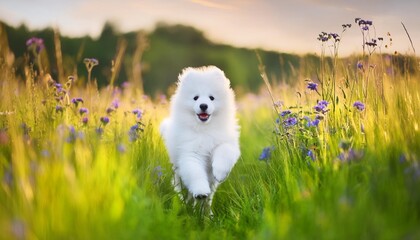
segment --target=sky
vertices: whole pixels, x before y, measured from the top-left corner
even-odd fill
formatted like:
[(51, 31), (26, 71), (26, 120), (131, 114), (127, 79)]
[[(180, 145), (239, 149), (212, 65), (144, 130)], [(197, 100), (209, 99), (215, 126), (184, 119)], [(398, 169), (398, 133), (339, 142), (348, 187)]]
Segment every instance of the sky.
[[(62, 35), (71, 36), (91, 35), (96, 38), (100, 33), (105, 22), (109, 21), (115, 24), (121, 32), (142, 30), (152, 30), (158, 22), (190, 25), (204, 32), (210, 40), (239, 47), (260, 48), (282, 52), (301, 54), (311, 53), (319, 54), (321, 50), (321, 45), (317, 38), (321, 31), (337, 33), (342, 35), (339, 50), (340, 55), (344, 56), (354, 53), (362, 53), (362, 34), (359, 27), (353, 20), (357, 17), (373, 21), (374, 27), (369, 30), (372, 37), (385, 37), (380, 51), (392, 53), (396, 51), (402, 53), (413, 54), (413, 50), (406, 32), (402, 26), (401, 21), (405, 25), (419, 56), (420, 50), (420, 0), (306, 0), (199, 0), (40, 0), (0, 0), (0, 20), (13, 26), (17, 26), (23, 23), (31, 29), (41, 29), (47, 27), (57, 27)], [(342, 34), (342, 24), (352, 23), (352, 27)], [(389, 38), (392, 38), (392, 46), (388, 48), (383, 47), (389, 44)], [(387, 36), (388, 31), (392, 36)]]

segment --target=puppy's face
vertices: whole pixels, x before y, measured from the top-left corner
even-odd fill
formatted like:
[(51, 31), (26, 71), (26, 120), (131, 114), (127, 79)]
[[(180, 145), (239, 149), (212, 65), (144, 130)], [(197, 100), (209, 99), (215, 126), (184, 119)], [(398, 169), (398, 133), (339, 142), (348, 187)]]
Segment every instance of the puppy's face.
[(196, 84), (192, 81), (193, 84), (185, 84), (179, 94), (178, 102), (182, 107), (176, 109), (175, 111), (179, 111), (184, 108), (184, 114), (188, 115), (190, 119), (193, 118), (200, 123), (205, 124), (210, 122), (222, 112), (224, 111), (224, 105), (226, 98), (225, 94), (226, 91), (218, 85), (210, 84), (211, 82), (208, 84)]
[(233, 101), (233, 96), (229, 84), (229, 80), (225, 78), (223, 72), (217, 68), (213, 67), (214, 68), (194, 69), (190, 68), (186, 70), (180, 75), (180, 79), (177, 91), (175, 95), (172, 111), (180, 117), (188, 121), (193, 118), (200, 123), (205, 124), (209, 123), (216, 117), (229, 109), (227, 102), (230, 100)]
[(194, 101), (193, 108), (194, 112), (197, 117), (198, 120), (204, 123), (209, 122), (215, 110), (215, 98), (213, 94), (207, 93), (209, 94), (197, 94), (191, 99)]

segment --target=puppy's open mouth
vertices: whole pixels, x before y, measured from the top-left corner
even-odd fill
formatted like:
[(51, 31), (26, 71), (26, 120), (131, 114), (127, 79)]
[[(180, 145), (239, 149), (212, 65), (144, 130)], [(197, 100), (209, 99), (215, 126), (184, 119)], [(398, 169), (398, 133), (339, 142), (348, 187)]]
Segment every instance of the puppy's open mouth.
[(210, 115), (206, 113), (199, 113), (201, 114), (197, 114), (198, 118), (203, 122), (207, 121), (209, 119)]

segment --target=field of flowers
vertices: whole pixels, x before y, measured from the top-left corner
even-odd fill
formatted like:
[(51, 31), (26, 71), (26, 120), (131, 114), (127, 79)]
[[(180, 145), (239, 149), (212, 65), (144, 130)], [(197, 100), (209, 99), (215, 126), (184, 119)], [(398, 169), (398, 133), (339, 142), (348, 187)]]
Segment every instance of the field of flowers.
[[(370, 35), (371, 20), (356, 19), (355, 27), (359, 27), (363, 37), (363, 48), (360, 56), (341, 59), (338, 55), (340, 41), (343, 34), (321, 33), (318, 38), (321, 46), (321, 65), (314, 79), (299, 79), (295, 86), (277, 84), (265, 74), (263, 61), (259, 67), (266, 90), (257, 95), (248, 93), (238, 97), (238, 116), (241, 127), (241, 145), (242, 155), (227, 181), (222, 184), (215, 196), (213, 204), (214, 217), (204, 216), (181, 202), (171, 187), (172, 172), (167, 154), (158, 132), (159, 122), (168, 112), (168, 98), (164, 96), (154, 99), (144, 95), (130, 80), (122, 86), (113, 86), (111, 79), (107, 88), (97, 89), (91, 70), (100, 63), (94, 58), (84, 58), (87, 71), (59, 82), (42, 70), (41, 58), (36, 58), (42, 50), (42, 39), (34, 38), (27, 41), (28, 50), (35, 56), (32, 64), (26, 67), (24, 76), (18, 76), (5, 59), (0, 59), (0, 239), (300, 239), (420, 239), (420, 79), (418, 58), (409, 55), (402, 57), (404, 65), (393, 60), (397, 53), (380, 53), (385, 38)], [(343, 33), (352, 25), (343, 24)]]

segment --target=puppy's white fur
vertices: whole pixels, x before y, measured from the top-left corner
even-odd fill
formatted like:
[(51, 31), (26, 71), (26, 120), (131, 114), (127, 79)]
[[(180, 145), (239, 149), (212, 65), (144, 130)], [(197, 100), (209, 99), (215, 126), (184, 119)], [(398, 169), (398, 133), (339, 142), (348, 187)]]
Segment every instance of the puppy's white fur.
[(210, 206), (212, 198), (220, 182), (225, 180), (240, 156), (239, 141), (239, 127), (237, 123), (234, 93), (230, 86), (230, 82), (219, 68), (212, 66), (199, 68), (187, 68), (180, 74), (177, 89), (171, 100), (170, 116), (162, 122), (160, 130), (169, 154), (170, 160), (173, 165), (175, 176), (174, 180), (175, 190), (179, 192), (181, 188), (181, 182), (188, 190), (190, 197), (202, 199), (206, 197)]

